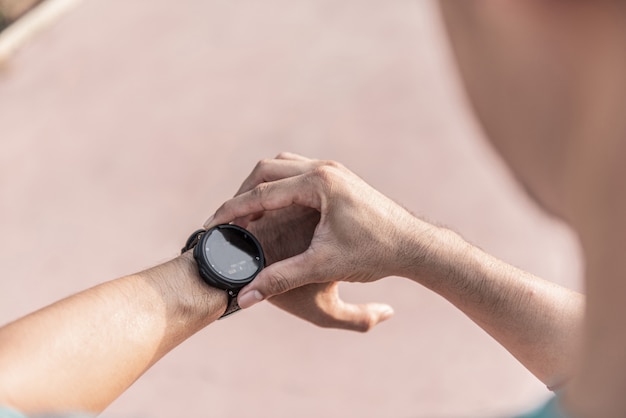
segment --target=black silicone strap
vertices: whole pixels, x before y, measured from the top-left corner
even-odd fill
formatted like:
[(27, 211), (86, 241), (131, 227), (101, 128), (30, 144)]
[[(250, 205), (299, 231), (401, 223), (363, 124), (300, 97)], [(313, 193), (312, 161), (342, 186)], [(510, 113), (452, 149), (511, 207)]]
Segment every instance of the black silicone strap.
[(238, 292), (235, 292), (231, 290), (227, 290), (229, 291), (226, 291), (228, 295), (228, 303), (226, 311), (217, 319), (222, 319), (242, 309), (240, 307), (238, 304), (237, 298)]
[(181, 254), (182, 254), (189, 250), (194, 248), (198, 243), (203, 234), (207, 231), (203, 229), (199, 229), (192, 233), (188, 239), (185, 245), (181, 250)]
[[(225, 290), (227, 294), (228, 298), (228, 302), (226, 310), (218, 319), (222, 319), (240, 310), (241, 309), (237, 301), (237, 294), (239, 293), (232, 290)], [(199, 229), (193, 233), (188, 239), (185, 245), (181, 250), (181, 254), (185, 253), (185, 252), (194, 248), (198, 243), (203, 234), (207, 231), (203, 229)]]

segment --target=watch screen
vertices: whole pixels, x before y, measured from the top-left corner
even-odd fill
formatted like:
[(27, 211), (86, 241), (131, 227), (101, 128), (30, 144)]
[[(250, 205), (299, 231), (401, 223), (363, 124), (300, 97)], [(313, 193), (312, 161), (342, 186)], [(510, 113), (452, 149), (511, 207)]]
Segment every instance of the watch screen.
[(251, 278), (262, 268), (261, 261), (257, 247), (250, 237), (244, 232), (235, 229), (225, 228), (218, 228), (211, 231), (204, 248), (207, 259), (216, 272), (225, 277), (231, 280), (245, 280)]

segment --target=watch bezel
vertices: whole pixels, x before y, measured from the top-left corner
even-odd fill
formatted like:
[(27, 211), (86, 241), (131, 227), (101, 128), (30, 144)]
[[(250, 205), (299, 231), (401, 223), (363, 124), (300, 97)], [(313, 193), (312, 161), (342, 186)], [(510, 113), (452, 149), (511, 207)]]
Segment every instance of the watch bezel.
[[(194, 246), (193, 255), (197, 263), (199, 272), (202, 279), (209, 285), (228, 291), (237, 291), (252, 281), (265, 266), (265, 260), (263, 250), (259, 242), (255, 236), (247, 230), (239, 226), (231, 224), (222, 224), (214, 227), (202, 233), (198, 240), (197, 244)], [(208, 240), (212, 232), (221, 229), (228, 229), (232, 231), (236, 231), (244, 239), (252, 243), (257, 253), (254, 257), (258, 257), (259, 267), (253, 274), (243, 279), (235, 280), (220, 273), (207, 257), (205, 249)]]

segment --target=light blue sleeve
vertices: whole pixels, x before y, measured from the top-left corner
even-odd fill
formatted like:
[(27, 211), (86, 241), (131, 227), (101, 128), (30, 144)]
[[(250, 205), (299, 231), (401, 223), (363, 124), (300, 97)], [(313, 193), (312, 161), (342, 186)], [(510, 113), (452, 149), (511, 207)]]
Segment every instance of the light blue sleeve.
[(32, 416), (27, 416), (15, 410), (0, 406), (0, 418), (95, 418), (95, 416), (82, 414), (72, 414), (74, 413), (66, 414), (47, 414)]
[(540, 408), (528, 414), (517, 417), (518, 418), (568, 418), (559, 407), (557, 397), (552, 397), (546, 404)]
[(27, 417), (17, 411), (0, 406), (0, 418), (27, 418)]

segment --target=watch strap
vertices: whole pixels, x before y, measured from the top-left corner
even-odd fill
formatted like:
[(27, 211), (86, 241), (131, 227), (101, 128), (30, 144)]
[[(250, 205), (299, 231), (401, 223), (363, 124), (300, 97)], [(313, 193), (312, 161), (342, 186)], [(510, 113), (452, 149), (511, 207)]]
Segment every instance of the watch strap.
[[(228, 297), (228, 301), (226, 310), (218, 319), (222, 319), (242, 309), (238, 304), (237, 299), (238, 291), (229, 290), (225, 290)], [(205, 229), (200, 229), (191, 234), (185, 245), (181, 250), (181, 254), (196, 247), (199, 241), (202, 236), (206, 231)]]
[(226, 310), (218, 319), (222, 319), (240, 310), (242, 310), (241, 309), (238, 303), (237, 298), (238, 292), (235, 292), (231, 290), (227, 290), (229, 291), (226, 291), (228, 296), (228, 304)]
[(194, 248), (198, 243), (200, 239), (205, 232), (208, 232), (204, 229), (198, 229), (190, 235), (185, 245), (181, 250), (181, 254), (182, 254), (189, 250)]

